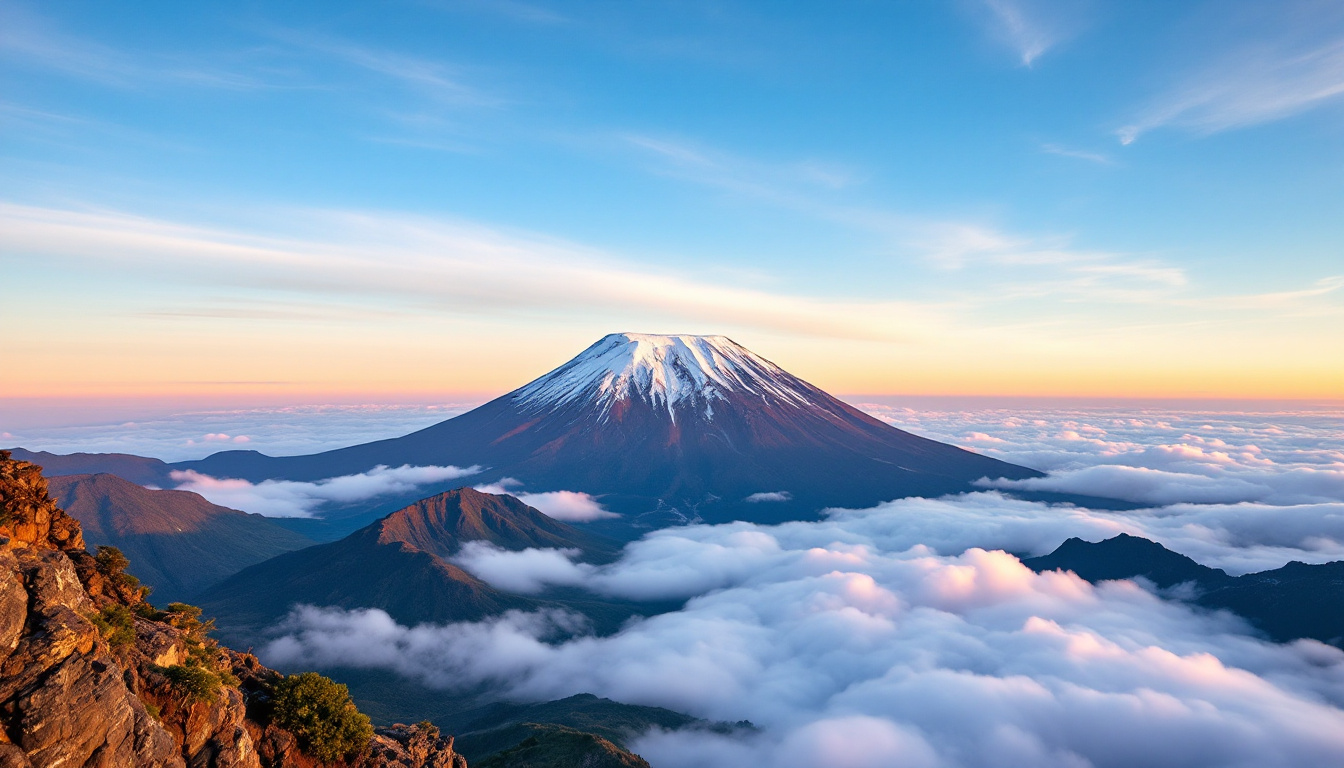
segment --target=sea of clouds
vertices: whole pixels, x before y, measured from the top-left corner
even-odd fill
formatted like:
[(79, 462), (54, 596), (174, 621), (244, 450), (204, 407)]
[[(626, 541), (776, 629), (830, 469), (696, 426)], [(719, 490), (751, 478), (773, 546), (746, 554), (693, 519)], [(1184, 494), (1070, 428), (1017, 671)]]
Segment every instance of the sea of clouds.
[[(1282, 645), (1264, 642), (1237, 616), (1196, 610), (1125, 581), (1092, 586), (1066, 573), (1031, 573), (1015, 557), (1047, 553), (1071, 535), (1095, 541), (1123, 531), (1157, 540), (1206, 564), (1245, 574), (1290, 562), (1344, 560), (1344, 411), (1324, 409), (1263, 412), (1126, 408), (917, 410), (868, 403), (863, 408), (895, 426), (1048, 472), (1046, 478), (1014, 482), (986, 480), (980, 492), (950, 498), (899, 500), (862, 510), (832, 510), (821, 521), (765, 526), (743, 523), (662, 529), (628, 545), (619, 561), (601, 566), (580, 563), (569, 550), (503, 551), (480, 543), (463, 548), (456, 562), (499, 588), (529, 594), (560, 585), (627, 600), (686, 599), (683, 609), (634, 622), (602, 638), (583, 632), (583, 618), (562, 612), (512, 613), (483, 622), (406, 627), (377, 610), (296, 609), (262, 653), (267, 662), (287, 667), (358, 667), (388, 670), (448, 691), (489, 685), (514, 700), (547, 700), (587, 691), (625, 702), (669, 707), (711, 720), (751, 720), (758, 729), (729, 732), (649, 732), (632, 746), (659, 768), (801, 765), (858, 766), (1336, 766), (1344, 762), (1344, 652), (1311, 640)], [(322, 494), (378, 493), (390, 483), (417, 482), (426, 471), (467, 471), (454, 468), (395, 468), (266, 492), (302, 511)], [(1012, 499), (1013, 490), (1048, 490), (1126, 499), (1142, 508), (1117, 512)], [(194, 432), (162, 430), (163, 443), (227, 434), (265, 450), (267, 432), (245, 423), (189, 423)], [(555, 516), (601, 516), (599, 500), (569, 491), (523, 494)], [(373, 434), (379, 413), (341, 414), (341, 419), (371, 422), (347, 434)], [(183, 477), (203, 492), (228, 491), (217, 478)], [(231, 489), (250, 505), (263, 483)], [(401, 413), (419, 427), (447, 415)], [(760, 489), (763, 501), (786, 490)]]
[(0, 402), (0, 447), (20, 446), (33, 451), (43, 450), (60, 454), (76, 452), (126, 453), (157, 458), (170, 462), (200, 459), (223, 450), (256, 450), (273, 456), (304, 455), (382, 439), (397, 437), (438, 423), (468, 410), (474, 404), (332, 404), (183, 411), (165, 410), (141, 413), (132, 420), (91, 421), (78, 418), (21, 427), (5, 422), (6, 410)]
[[(660, 529), (627, 546), (620, 560), (602, 567), (580, 563), (566, 550), (503, 551), (480, 543), (463, 549), (456, 561), (502, 589), (535, 594), (555, 584), (628, 600), (687, 599), (682, 610), (633, 621), (611, 636), (576, 633), (583, 619), (563, 612), (513, 613), (483, 622), (406, 627), (377, 610), (295, 609), (262, 656), (285, 667), (358, 667), (388, 670), (448, 691), (489, 685), (514, 700), (547, 700), (586, 691), (629, 703), (665, 706), (711, 720), (751, 720), (758, 730), (646, 733), (632, 745), (655, 766), (1059, 766), (1331, 766), (1344, 764), (1344, 652), (1315, 641), (1269, 644), (1236, 616), (1193, 609), (1126, 581), (1092, 585), (1065, 573), (1034, 574), (1012, 554), (1045, 554), (1071, 535), (1097, 541), (1123, 531), (1155, 539), (1206, 564), (1240, 573), (1277, 567), (1290, 560), (1344, 560), (1344, 412), (1198, 414), (1148, 411), (918, 412), (872, 406), (869, 411), (903, 428), (1050, 472), (1030, 485), (986, 482), (984, 491), (945, 499), (902, 499), (863, 510), (833, 510), (821, 521), (765, 526), (745, 523)], [(1146, 505), (1120, 512), (1030, 503), (1004, 494), (1018, 487), (1112, 496)]]

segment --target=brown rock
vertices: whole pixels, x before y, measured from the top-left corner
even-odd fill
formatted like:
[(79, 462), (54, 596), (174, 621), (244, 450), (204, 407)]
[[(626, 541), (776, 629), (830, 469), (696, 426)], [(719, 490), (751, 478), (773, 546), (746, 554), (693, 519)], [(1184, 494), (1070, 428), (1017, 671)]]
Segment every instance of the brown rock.
[(29, 548), (42, 549), (83, 550), (85, 546), (79, 524), (58, 507), (49, 494), (47, 482), (38, 466), (27, 462), (11, 460), (9, 451), (0, 451), (0, 535), (8, 539), (6, 546), (15, 549)]
[[(0, 768), (318, 768), (319, 763), (301, 751), (294, 735), (269, 723), (269, 696), (282, 675), (261, 665), (254, 656), (217, 647), (194, 617), (159, 613), (144, 603), (139, 585), (85, 553), (79, 525), (51, 502), (39, 468), (0, 452)], [(454, 753), (452, 737), (443, 738), (433, 726), (397, 726), (379, 730), (367, 750), (339, 768), (466, 768), (465, 761)], [(165, 667), (194, 665), (238, 686), (224, 685), (208, 700), (193, 700), (175, 687)], [(93, 620), (105, 623), (128, 610), (135, 613), (133, 642), (121, 638), (113, 648)]]
[(0, 663), (16, 648), (22, 635), (27, 618), (27, 593), (18, 573), (17, 562), (13, 554), (5, 550), (0, 550)]
[(0, 768), (31, 768), (31, 763), (21, 749), (14, 744), (0, 743)]
[(454, 740), (452, 736), (441, 736), (438, 729), (427, 724), (411, 725), (397, 724), (388, 728), (378, 728), (366, 754), (356, 765), (361, 767), (394, 768), (467, 768), (466, 759), (454, 751)]

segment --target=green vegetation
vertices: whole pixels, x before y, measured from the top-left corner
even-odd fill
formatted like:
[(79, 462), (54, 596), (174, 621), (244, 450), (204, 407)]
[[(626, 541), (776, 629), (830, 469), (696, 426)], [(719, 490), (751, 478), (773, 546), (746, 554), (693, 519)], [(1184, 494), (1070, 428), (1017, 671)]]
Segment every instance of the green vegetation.
[(306, 751), (322, 761), (329, 762), (363, 751), (374, 733), (369, 718), (357, 710), (346, 687), (312, 671), (288, 676), (275, 686), (273, 718), (278, 725), (294, 733)]
[(87, 618), (93, 623), (103, 637), (114, 647), (119, 647), (132, 644), (135, 640), (134, 616), (130, 610), (120, 604), (113, 604), (103, 608), (100, 612), (88, 614)]
[(116, 546), (102, 545), (97, 548), (95, 559), (98, 570), (112, 583), (116, 586), (134, 590), (139, 588), (142, 598), (147, 597), (150, 591), (149, 587), (141, 585), (138, 578), (125, 572), (130, 563), (129, 559)]
[(201, 702), (212, 702), (216, 700), (222, 684), (221, 678), (213, 672), (203, 667), (197, 666), (173, 665), (162, 670), (174, 689), (190, 703)]
[(106, 575), (112, 575), (124, 572), (130, 563), (120, 549), (114, 546), (104, 545), (97, 548), (95, 559), (99, 570)]
[(182, 639), (187, 651), (187, 657), (183, 664), (160, 669), (175, 690), (184, 696), (188, 702), (215, 701), (221, 688), (225, 686), (236, 687), (240, 681), (226, 667), (226, 659), (222, 659), (218, 643), (205, 635), (213, 629), (213, 621), (200, 622), (201, 608), (182, 603), (170, 603), (163, 612), (152, 609), (141, 613), (152, 620), (162, 622), (184, 631)]

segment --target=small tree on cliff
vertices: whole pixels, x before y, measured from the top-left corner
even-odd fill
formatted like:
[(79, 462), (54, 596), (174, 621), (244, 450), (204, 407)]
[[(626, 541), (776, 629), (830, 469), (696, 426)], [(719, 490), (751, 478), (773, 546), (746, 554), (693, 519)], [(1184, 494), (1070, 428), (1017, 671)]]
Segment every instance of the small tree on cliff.
[(286, 677), (276, 685), (274, 699), (274, 718), (277, 724), (295, 734), (306, 751), (325, 762), (335, 761), (344, 756), (362, 751), (371, 739), (373, 731), (369, 718), (358, 711), (349, 695), (348, 688), (316, 673), (308, 672)]

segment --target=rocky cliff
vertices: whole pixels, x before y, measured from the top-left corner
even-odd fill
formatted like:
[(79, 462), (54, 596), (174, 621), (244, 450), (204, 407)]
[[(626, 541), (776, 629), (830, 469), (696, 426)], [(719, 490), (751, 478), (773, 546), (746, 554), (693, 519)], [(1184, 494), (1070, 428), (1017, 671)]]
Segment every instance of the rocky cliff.
[(322, 722), (306, 731), (282, 728), (275, 712), (283, 675), (261, 665), (254, 656), (221, 647), (208, 637), (209, 623), (201, 623), (198, 610), (178, 603), (159, 611), (145, 600), (148, 591), (125, 571), (126, 559), (115, 549), (101, 548), (96, 555), (86, 552), (80, 526), (51, 500), (40, 468), (0, 450), (0, 768), (171, 766), (178, 768), (305, 768), (322, 765), (346, 768), (466, 768), (465, 759), (455, 753), (452, 740), (427, 723), (363, 731), (349, 751), (323, 762), (316, 741)]

